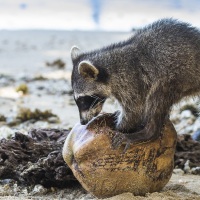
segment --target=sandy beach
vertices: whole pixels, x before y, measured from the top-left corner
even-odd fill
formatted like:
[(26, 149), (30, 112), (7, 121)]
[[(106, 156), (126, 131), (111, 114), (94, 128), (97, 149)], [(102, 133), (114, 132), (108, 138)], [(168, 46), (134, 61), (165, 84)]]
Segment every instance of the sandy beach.
[[(77, 107), (74, 102), (72, 94), (70, 81), (72, 66), (70, 58), (70, 50), (73, 45), (77, 45), (82, 51), (101, 47), (108, 44), (122, 40), (129, 37), (132, 33), (128, 32), (112, 32), (56, 31), (0, 31), (0, 111), (0, 115), (4, 116), (6, 120), (0, 122), (0, 138), (12, 135), (16, 131), (25, 132), (32, 128), (71, 128), (78, 122), (79, 118)], [(178, 173), (174, 173), (170, 181), (162, 191), (146, 195), (146, 197), (135, 197), (128, 193), (109, 198), (109, 200), (124, 200), (129, 199), (138, 200), (147, 199), (156, 200), (163, 199), (167, 200), (172, 199), (189, 200), (200, 199), (200, 175), (184, 174), (183, 171)], [(67, 189), (51, 189), (34, 192), (30, 192), (27, 188), (16, 185), (11, 187), (4, 183), (0, 183), (0, 199), (91, 199), (95, 199), (80, 187)], [(185, 103), (183, 102), (173, 110), (171, 118), (179, 134), (180, 133), (191, 133), (200, 128), (199, 120), (190, 113), (188, 117), (180, 112), (180, 106)], [(29, 121), (14, 124), (16, 115), (23, 108), (38, 109), (43, 111), (48, 110), (59, 117), (59, 120), (52, 119), (48, 121)], [(65, 68), (59, 68), (59, 66), (48, 66), (47, 62), (50, 63), (60, 58), (65, 64)], [(24, 83), (28, 89), (26, 94), (15, 89)], [(107, 112), (114, 109), (108, 102), (105, 108)], [(189, 100), (189, 101), (195, 102), (195, 100)]]

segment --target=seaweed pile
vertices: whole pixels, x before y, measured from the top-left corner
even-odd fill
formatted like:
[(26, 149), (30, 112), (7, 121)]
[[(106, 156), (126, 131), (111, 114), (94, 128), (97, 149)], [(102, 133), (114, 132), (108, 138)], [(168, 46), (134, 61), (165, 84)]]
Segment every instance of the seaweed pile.
[[(175, 167), (178, 168), (183, 169), (186, 173), (187, 171), (185, 170), (184, 169), (187, 163), (190, 170), (187, 172), (191, 172), (195, 174), (200, 174), (200, 142), (193, 140), (191, 135), (187, 134), (183, 134), (185, 135), (178, 135), (178, 139), (177, 141), (175, 157), (174, 156)], [(195, 169), (196, 167), (196, 171)]]
[(33, 185), (40, 184), (46, 187), (55, 187), (55, 186), (60, 188), (70, 186), (76, 182), (77, 182), (68, 166), (65, 163), (62, 157), (62, 148), (66, 137), (69, 132), (68, 130), (50, 129), (33, 129), (26, 135), (19, 132), (16, 132), (14, 137), (10, 139), (2, 139), (0, 142), (0, 179), (11, 179), (16, 181), (19, 183), (27, 185)]

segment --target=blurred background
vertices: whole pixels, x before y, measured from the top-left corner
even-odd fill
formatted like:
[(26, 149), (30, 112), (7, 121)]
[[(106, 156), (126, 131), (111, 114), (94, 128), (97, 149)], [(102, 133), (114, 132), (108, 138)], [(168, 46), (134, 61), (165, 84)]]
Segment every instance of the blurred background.
[[(200, 0), (125, 0), (10, 0), (0, 0), (0, 109), (0, 127), (14, 128), (23, 130), (33, 127), (72, 127), (79, 119), (78, 111), (73, 99), (70, 80), (72, 66), (70, 56), (70, 50), (73, 45), (77, 45), (81, 50), (86, 51), (104, 46), (114, 42), (126, 39), (132, 35), (135, 30), (161, 18), (171, 17), (191, 23), (195, 26), (200, 27)], [(191, 120), (186, 123), (179, 120), (180, 110), (174, 114), (175, 123), (181, 133), (191, 133), (199, 129), (199, 122), (195, 116), (191, 119), (191, 112), (185, 114)], [(33, 114), (26, 114), (27, 108), (32, 110), (39, 109), (40, 111), (51, 110), (56, 115), (58, 120), (54, 117), (38, 118)], [(183, 124), (178, 127), (181, 122)]]
[(0, 0), (0, 16), (1, 18), (0, 29), (40, 29), (85, 30), (127, 31), (129, 31), (133, 28), (137, 28), (145, 25), (157, 19), (165, 17), (173, 17), (190, 22), (196, 26), (200, 26), (199, 13), (200, 5), (200, 1), (196, 0), (159, 0), (161, 1), (153, 0), (79, 0), (23, 0)]

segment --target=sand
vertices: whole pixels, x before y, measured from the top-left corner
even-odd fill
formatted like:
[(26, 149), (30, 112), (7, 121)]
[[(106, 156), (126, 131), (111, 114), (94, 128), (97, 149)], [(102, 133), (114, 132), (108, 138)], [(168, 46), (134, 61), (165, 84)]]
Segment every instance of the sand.
[[(0, 115), (4, 115), (8, 122), (0, 122), (0, 135), (3, 127), (8, 128), (8, 132), (12, 133), (16, 130), (23, 131), (38, 127), (45, 128), (49, 127), (64, 128), (71, 128), (79, 119), (78, 111), (71, 94), (70, 77), (72, 68), (69, 51), (72, 45), (76, 45), (84, 50), (88, 50), (100, 47), (107, 44), (121, 40), (130, 36), (130, 33), (110, 32), (87, 32), (65, 31), (0, 31), (0, 108), (1, 106)], [(144, 197), (135, 197), (128, 193), (109, 198), (110, 200), (141, 199), (166, 199), (200, 199), (200, 177), (197, 175), (191, 175), (187, 174), (183, 175), (173, 174), (172, 178), (163, 191), (149, 194)], [(30, 193), (26, 187), (21, 188), (16, 186), (15, 190), (10, 188), (6, 192), (5, 185), (0, 184), (0, 199), (96, 199), (79, 187), (71, 189), (54, 189), (43, 192)], [(19, 109), (26, 107), (33, 109), (36, 108), (43, 110), (49, 109), (60, 117), (60, 123), (51, 123), (44, 121), (40, 121), (34, 122), (30, 121), (19, 124), (13, 127), (9, 127), (6, 123), (13, 120)], [(56, 67), (47, 67), (45, 63), (50, 62), (60, 57), (66, 64), (66, 69), (59, 69)], [(15, 88), (25, 82), (28, 87), (29, 91), (27, 95), (17, 92)], [(108, 103), (106, 107), (106, 111), (115, 109)], [(34, 80), (41, 76), (46, 78), (46, 80)]]

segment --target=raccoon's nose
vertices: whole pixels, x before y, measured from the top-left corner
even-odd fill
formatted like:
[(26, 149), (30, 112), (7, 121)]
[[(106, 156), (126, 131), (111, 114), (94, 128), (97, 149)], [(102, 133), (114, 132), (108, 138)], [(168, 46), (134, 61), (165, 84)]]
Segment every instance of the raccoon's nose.
[(80, 119), (81, 126), (82, 125), (86, 125), (88, 122), (88, 120)]
[(86, 125), (89, 121), (87, 118), (87, 113), (88, 115), (87, 111), (82, 111), (79, 109), (80, 118), (80, 122), (82, 125)]

